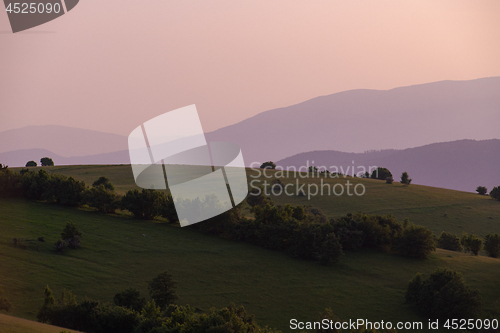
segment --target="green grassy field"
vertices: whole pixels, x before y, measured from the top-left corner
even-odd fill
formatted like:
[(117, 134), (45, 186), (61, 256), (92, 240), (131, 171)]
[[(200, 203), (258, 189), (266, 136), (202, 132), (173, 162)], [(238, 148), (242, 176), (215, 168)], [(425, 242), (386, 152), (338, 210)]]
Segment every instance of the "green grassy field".
[[(337, 265), (326, 267), (254, 246), (205, 235), (189, 228), (182, 228), (155, 221), (140, 221), (125, 215), (103, 215), (95, 212), (21, 200), (1, 200), (0, 205), (0, 285), (5, 291), (5, 296), (13, 303), (15, 316), (33, 319), (43, 300), (43, 289), (47, 283), (57, 295), (64, 288), (72, 291), (81, 299), (85, 296), (103, 301), (111, 302), (114, 294), (132, 286), (147, 294), (147, 281), (165, 269), (170, 270), (178, 283), (179, 302), (203, 309), (226, 306), (231, 302), (244, 306), (255, 315), (259, 325), (267, 325), (289, 332), (289, 319), (316, 320), (320, 311), (329, 306), (342, 319), (366, 318), (375, 321), (428, 321), (414, 313), (404, 302), (404, 294), (407, 283), (418, 272), (429, 273), (438, 267), (448, 267), (462, 272), (467, 284), (481, 291), (486, 314), (500, 318), (500, 260), (449, 251), (439, 250), (427, 261), (413, 260), (383, 253), (363, 251), (346, 254)], [(352, 182), (362, 182), (367, 187), (364, 197), (317, 196), (312, 198), (279, 196), (272, 199), (277, 203), (310, 204), (321, 209), (330, 217), (343, 215), (349, 212), (391, 213), (402, 219), (409, 217), (412, 222), (428, 226), (435, 234), (444, 230), (459, 233), (463, 230), (483, 236), (489, 232), (500, 232), (500, 203), (475, 194), (413, 185), (406, 187), (396, 184), (389, 185), (380, 181), (348, 178)], [(108, 176), (122, 194), (134, 186), (130, 166), (74, 166), (47, 168), (53, 172), (62, 173), (83, 180), (89, 185), (101, 175)], [(67, 221), (75, 222), (84, 233), (83, 248), (61, 255), (54, 252), (53, 245)], [(25, 250), (13, 246), (12, 238), (32, 239)], [(317, 182), (317, 179), (304, 179), (300, 182)], [(35, 241), (39, 237), (45, 237), (45, 243)], [(281, 179), (285, 184), (295, 179)], [(347, 181), (335, 179), (331, 183)]]

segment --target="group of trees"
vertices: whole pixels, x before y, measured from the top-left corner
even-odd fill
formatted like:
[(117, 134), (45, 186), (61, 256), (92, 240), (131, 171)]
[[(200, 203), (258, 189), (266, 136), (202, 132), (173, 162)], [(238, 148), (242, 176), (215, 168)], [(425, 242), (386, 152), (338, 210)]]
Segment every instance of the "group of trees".
[[(494, 187), (490, 192), (489, 194), (491, 198), (495, 199), (500, 201), (500, 186), (496, 187)], [(478, 186), (476, 189), (476, 192), (481, 195), (485, 195), (488, 193), (488, 189), (486, 187), (482, 186)]]
[(172, 222), (177, 222), (177, 216), (174, 204), (171, 196), (159, 191), (143, 189), (142, 191), (134, 190), (128, 191), (125, 196), (121, 197), (115, 194), (113, 185), (107, 177), (101, 177), (88, 188), (83, 181), (78, 181), (73, 178), (58, 174), (50, 174), (45, 170), (31, 171), (25, 168), (18, 174), (1, 165), (0, 172), (0, 197), (20, 197), (74, 207), (85, 205), (104, 213), (114, 213), (116, 209), (122, 208), (130, 211), (135, 217), (143, 219), (152, 219), (161, 216)]
[(260, 328), (255, 322), (253, 316), (249, 315), (243, 307), (238, 308), (233, 305), (217, 310), (212, 308), (208, 313), (203, 313), (189, 306), (181, 306), (173, 304), (177, 298), (175, 291), (175, 284), (170, 273), (166, 271), (160, 274), (147, 284), (152, 299), (148, 302), (140, 294), (138, 290), (131, 288), (116, 294), (114, 298), (114, 305), (103, 303), (86, 298), (78, 303), (75, 296), (71, 292), (63, 291), (60, 298), (56, 300), (48, 285), (44, 292), (44, 302), (37, 315), (37, 319), (42, 322), (90, 333), (152, 333), (183, 332), (187, 333), (210, 332), (259, 333), (272, 333), (277, 331), (266, 328)]
[[(54, 166), (54, 163), (52, 159), (48, 157), (43, 157), (42, 159), (41, 157), (40, 164), (42, 166)], [(37, 163), (35, 161), (31, 160), (26, 163), (26, 167), (36, 167), (37, 165)]]
[(495, 258), (500, 258), (500, 235), (492, 233), (485, 236), (484, 241), (474, 234), (463, 233), (462, 237), (460, 238), (453, 234), (447, 232), (443, 232), (437, 240), (437, 247), (444, 249), (459, 252), (463, 250), (467, 253), (469, 252), (477, 256), (483, 247), (488, 256)]

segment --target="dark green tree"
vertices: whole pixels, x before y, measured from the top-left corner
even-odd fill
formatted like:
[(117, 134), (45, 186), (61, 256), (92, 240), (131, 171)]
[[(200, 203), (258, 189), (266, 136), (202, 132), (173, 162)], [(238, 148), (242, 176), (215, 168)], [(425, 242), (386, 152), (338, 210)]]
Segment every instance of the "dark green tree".
[(36, 167), (37, 165), (38, 164), (34, 161), (28, 161), (25, 166), (28, 167)]
[(500, 201), (500, 186), (496, 187), (495, 187), (491, 190), (490, 195), (492, 198)]
[(476, 235), (472, 234), (468, 234), (464, 232), (460, 240), (460, 242), (464, 250), (464, 252), (468, 253), (469, 252), (477, 256), (482, 247), (482, 240)]
[(122, 207), (129, 211), (137, 218), (148, 220), (154, 219), (162, 214), (162, 209), (166, 202), (167, 199), (164, 193), (157, 191), (149, 189), (144, 189), (140, 192), (136, 189), (130, 190), (122, 197), (121, 202)]
[(401, 178), (400, 183), (406, 185), (410, 185), (412, 180), (409, 176), (407, 172), (403, 172), (401, 176)]
[(495, 234), (489, 233), (491, 234), (486, 235), (484, 245), (484, 250), (487, 252), (488, 256), (495, 258), (499, 258), (500, 256), (500, 236), (499, 234)]
[(378, 167), (377, 169), (372, 172), (371, 178), (374, 179), (385, 180), (388, 178), (386, 177), (391, 177), (393, 176), (391, 172), (386, 168)]
[(407, 257), (422, 259), (426, 259), (436, 248), (433, 233), (427, 228), (422, 226), (418, 226), (411, 224), (404, 228), (403, 235), (397, 241), (396, 251), (400, 254)]
[(262, 169), (268, 168), (272, 169), (276, 169), (276, 165), (275, 163), (271, 161), (266, 161), (268, 162), (264, 162), (260, 167)]
[(85, 195), (85, 200), (89, 206), (96, 209), (100, 212), (109, 214), (114, 213), (116, 209), (120, 207), (120, 203), (116, 195), (113, 191), (106, 188), (104, 184), (101, 184), (86, 190)]
[(62, 240), (63, 240), (68, 243), (68, 247), (75, 249), (81, 247), (81, 243), (82, 233), (75, 224), (71, 222), (67, 222), (67, 223), (61, 234)]
[(486, 195), (487, 193), (487, 188), (483, 186), (478, 186), (476, 190), (477, 193), (478, 191), (478, 194), (482, 195)]
[(428, 277), (425, 281), (419, 272), (409, 283), (405, 297), (407, 302), (413, 305), (420, 314), (432, 318), (446, 319), (453, 318), (476, 318), (479, 314), (481, 310), (481, 300), (478, 290), (474, 291), (465, 285), (464, 281), (460, 273), (444, 268), (439, 268)]
[(458, 252), (462, 251), (462, 247), (460, 241), (460, 240), (456, 235), (446, 232), (443, 231), (437, 241), (437, 247), (443, 249), (454, 251), (458, 251)]
[(173, 279), (171, 274), (167, 270), (166, 272), (161, 273), (148, 283), (148, 287), (151, 298), (153, 299), (160, 308), (165, 309), (169, 304), (173, 304), (178, 298), (175, 291), (177, 283)]
[(172, 195), (168, 194), (161, 208), (161, 216), (165, 218), (171, 223), (179, 222), (178, 221), (178, 217), (173, 199)]
[(114, 295), (114, 303), (118, 306), (124, 307), (135, 311), (140, 312), (146, 304), (145, 298), (141, 297), (140, 292), (134, 288), (130, 288), (118, 293)]
[(101, 176), (100, 178), (95, 181), (94, 182), (92, 185), (94, 187), (98, 187), (101, 185), (103, 185), (105, 189), (112, 191), (114, 191), (115, 187), (114, 186), (107, 177)]
[(270, 197), (265, 195), (263, 187), (259, 187), (257, 188), (253, 187), (249, 192), (249, 193), (246, 199), (247, 203), (252, 207), (252, 209), (256, 206), (264, 207), (265, 206), (269, 204), (269, 205), (273, 205), (273, 203)]
[(52, 159), (48, 157), (44, 157), (40, 159), (41, 166), (54, 166), (54, 163)]

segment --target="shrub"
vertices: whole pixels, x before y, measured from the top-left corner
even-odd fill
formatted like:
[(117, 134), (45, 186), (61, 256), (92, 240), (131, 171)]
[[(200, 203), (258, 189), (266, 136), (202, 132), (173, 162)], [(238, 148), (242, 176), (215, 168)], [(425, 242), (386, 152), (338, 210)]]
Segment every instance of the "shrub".
[(101, 185), (103, 185), (105, 189), (112, 191), (114, 191), (115, 187), (114, 186), (107, 177), (101, 176), (100, 178), (93, 182), (92, 187), (98, 187)]
[(456, 235), (446, 232), (443, 231), (437, 241), (437, 247), (443, 249), (454, 251), (458, 251), (458, 252), (462, 251), (462, 247), (460, 241), (460, 240)]
[(153, 219), (161, 215), (162, 211), (162, 206), (166, 204), (166, 198), (165, 193), (149, 189), (143, 189), (141, 193), (136, 189), (127, 191), (126, 196), (123, 196), (121, 200), (121, 204), (124, 208), (128, 210), (137, 218), (148, 220)]
[(402, 237), (397, 240), (397, 244), (396, 251), (403, 256), (420, 259), (427, 259), (433, 250), (434, 252), (436, 248), (433, 233), (427, 228), (422, 226), (418, 226), (411, 224), (404, 229)]
[(392, 177), (392, 173), (386, 168), (378, 167), (377, 169), (372, 172), (371, 178), (373, 179), (386, 180), (388, 176), (389, 177)]
[(394, 180), (392, 176), (386, 178), (386, 183), (388, 184), (392, 184)]
[(167, 219), (170, 223), (174, 223), (179, 221), (178, 217), (173, 199), (171, 194), (168, 194), (161, 208), (161, 216)]
[(409, 176), (407, 172), (403, 172), (401, 176), (401, 178), (400, 183), (406, 185), (410, 185), (412, 180)]
[(260, 167), (262, 169), (270, 168), (271, 169), (276, 169), (276, 165), (275, 163), (271, 161), (266, 161), (268, 162), (264, 162)]
[(500, 256), (500, 235), (496, 234), (489, 234), (485, 236), (484, 249), (487, 252), (488, 256), (495, 258), (499, 258)]
[(115, 294), (114, 299), (114, 303), (118, 306), (124, 307), (135, 311), (140, 312), (144, 306), (145, 306), (146, 302), (145, 298), (141, 297), (139, 291), (134, 288), (130, 288), (126, 290)]
[(463, 233), (462, 238), (461, 236), (460, 242), (463, 248), (465, 253), (471, 252), (473, 254), (477, 256), (482, 247), (482, 240), (477, 237), (479, 236), (472, 234)]
[(269, 197), (264, 194), (264, 189), (261, 187), (252, 187), (246, 199), (247, 203), (253, 208), (257, 206), (263, 207), (269, 204), (269, 205), (273, 205), (272, 201)]
[(407, 302), (413, 305), (418, 312), (422, 315), (434, 318), (444, 319), (453, 318), (475, 318), (480, 313), (481, 307), (481, 300), (478, 291), (473, 291), (466, 286), (460, 273), (448, 269), (438, 268), (425, 281), (420, 273), (413, 278), (408, 285), (405, 297)]
[(491, 190), (490, 195), (493, 199), (500, 200), (500, 186), (496, 187), (494, 187), (492, 191)]
[(153, 299), (160, 308), (164, 309), (170, 304), (174, 303), (178, 298), (175, 292), (176, 286), (177, 283), (172, 279), (172, 275), (167, 271), (161, 273), (148, 283), (148, 287), (151, 298)]
[(116, 209), (120, 207), (120, 203), (117, 197), (113, 192), (113, 191), (107, 188), (102, 184), (88, 189), (85, 192), (85, 200), (90, 207), (94, 208), (98, 211), (104, 213), (114, 213)]
[(28, 167), (36, 167), (37, 165), (38, 164), (34, 161), (28, 161), (25, 166)]
[(482, 195), (486, 195), (487, 191), (487, 188), (483, 186), (478, 186), (476, 190), (477, 193), (478, 191), (478, 194)]
[(62, 240), (66, 242), (69, 248), (75, 249), (81, 247), (81, 240), (82, 234), (78, 228), (75, 224), (71, 222), (67, 222), (67, 223), (61, 234)]
[(57, 241), (56, 240), (55, 247), (56, 252), (61, 253), (62, 253), (66, 250), (68, 246), (67, 242), (61, 239)]

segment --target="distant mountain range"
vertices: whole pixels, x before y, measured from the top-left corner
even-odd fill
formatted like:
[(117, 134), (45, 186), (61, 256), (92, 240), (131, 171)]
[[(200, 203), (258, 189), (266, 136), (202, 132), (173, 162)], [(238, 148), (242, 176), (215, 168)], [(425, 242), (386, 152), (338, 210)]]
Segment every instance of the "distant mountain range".
[(47, 125), (43, 126), (32, 126), (0, 132), (0, 153), (30, 149), (45, 149), (50, 151), (54, 154), (62, 156), (81, 156), (92, 155), (127, 150), (127, 137), (119, 135), (84, 129), (53, 125)]
[[(227, 141), (240, 144), (246, 165), (272, 160), (287, 165), (297, 165), (306, 160), (335, 165), (347, 165), (351, 162), (389, 167), (398, 178), (400, 171), (408, 171), (416, 183), (470, 191), (479, 185), (500, 185), (494, 170), (499, 164), (498, 140), (483, 141), (461, 140), (465, 138), (483, 140), (499, 138), (500, 110), (500, 76), (466, 81), (444, 81), (385, 90), (353, 90), (315, 98), (296, 105), (267, 111), (238, 123), (206, 134), (207, 141)], [(24, 166), (29, 159), (38, 162), (41, 157), (50, 156), (57, 165), (82, 164), (128, 164), (127, 137), (119, 135), (89, 130), (50, 125), (46, 126), (33, 126), (0, 132), (0, 163), (12, 166)], [(366, 150), (387, 148), (405, 150), (393, 151), (388, 150), (362, 154)]]
[(424, 185), (473, 192), (479, 186), (485, 186), (490, 190), (496, 186), (500, 186), (500, 139), (483, 141), (465, 140), (432, 144), (420, 147), (401, 150), (390, 150), (361, 153), (346, 153), (335, 151), (314, 151), (295, 155), (276, 162), (277, 165), (284, 167), (291, 166), (298, 167), (310, 165), (324, 166), (331, 170), (351, 174), (353, 169), (357, 172), (363, 170), (361, 166), (367, 169), (371, 166), (387, 167), (392, 173), (395, 181), (399, 181), (403, 171), (408, 172), (414, 183)]
[(434, 143), (470, 139), (482, 140), (500, 138), (498, 127), (500, 123), (500, 76), (467, 81), (444, 81), (385, 90), (353, 90), (315, 98), (296, 105), (267, 111), (238, 123), (207, 134), (208, 141), (230, 141), (240, 145), (247, 166), (252, 162), (276, 161), (298, 153), (316, 150), (332, 150), (350, 152), (362, 152), (372, 149), (402, 149)]

